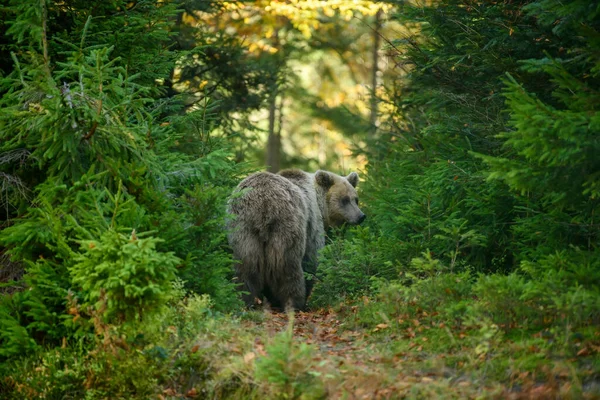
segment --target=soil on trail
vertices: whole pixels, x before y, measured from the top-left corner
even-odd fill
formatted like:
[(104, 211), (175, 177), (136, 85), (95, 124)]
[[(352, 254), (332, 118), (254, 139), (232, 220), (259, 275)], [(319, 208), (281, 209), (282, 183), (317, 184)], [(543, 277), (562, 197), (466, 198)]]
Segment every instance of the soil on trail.
[[(463, 362), (456, 363), (457, 354), (452, 354), (426, 347), (427, 335), (419, 335), (432, 327), (422, 326), (407, 329), (405, 333), (393, 333), (386, 323), (370, 329), (352, 328), (346, 325), (343, 318), (333, 310), (321, 310), (295, 313), (293, 317), (293, 341), (298, 344), (305, 343), (313, 347), (311, 364), (315, 369), (315, 373), (322, 379), (328, 399), (395, 399), (399, 398), (466, 399), (486, 398), (499, 399), (550, 399), (561, 398), (570, 392), (569, 382), (557, 380), (543, 383), (533, 375), (505, 376), (501, 382), (486, 373), (486, 362), (477, 362), (478, 367), (462, 368)], [(247, 322), (249, 328), (267, 332), (267, 338), (272, 338), (289, 328), (289, 314), (266, 312), (263, 322)], [(257, 357), (268, 355), (268, 343), (257, 337), (254, 348)], [(473, 351), (467, 343), (461, 350)], [(593, 398), (581, 393), (583, 398)]]
[[(363, 338), (362, 334), (356, 331), (343, 330), (341, 327), (342, 322), (338, 319), (338, 315), (331, 310), (324, 310), (322, 309), (314, 312), (299, 312), (294, 314), (294, 323), (293, 332), (296, 339), (301, 340), (305, 343), (314, 345), (322, 355), (334, 356), (343, 358), (348, 356), (353, 352), (363, 350), (362, 348), (357, 348), (355, 344), (357, 338)], [(268, 332), (274, 334), (286, 329), (289, 323), (289, 316), (284, 313), (269, 313), (265, 325)]]
[[(435, 398), (474, 398), (481, 395), (482, 391), (498, 391), (492, 388), (474, 387), (471, 382), (461, 379), (450, 380), (451, 375), (446, 368), (428, 368), (423, 357), (413, 357), (406, 353), (390, 354), (382, 350), (386, 343), (398, 339), (394, 337), (372, 337), (369, 331), (348, 329), (335, 311), (322, 309), (311, 312), (299, 312), (294, 315), (293, 327), (294, 341), (311, 345), (314, 349), (313, 356), (318, 373), (324, 380), (328, 398), (361, 399), (387, 399), (402, 398), (414, 394), (418, 397)], [(265, 319), (261, 324), (271, 338), (289, 327), (289, 317), (286, 313), (266, 313)], [(264, 342), (258, 339), (254, 346), (259, 355), (266, 355)], [(422, 369), (413, 368), (413, 362), (419, 363)], [(386, 328), (380, 325), (375, 331)], [(447, 391), (454, 386), (451, 394)]]

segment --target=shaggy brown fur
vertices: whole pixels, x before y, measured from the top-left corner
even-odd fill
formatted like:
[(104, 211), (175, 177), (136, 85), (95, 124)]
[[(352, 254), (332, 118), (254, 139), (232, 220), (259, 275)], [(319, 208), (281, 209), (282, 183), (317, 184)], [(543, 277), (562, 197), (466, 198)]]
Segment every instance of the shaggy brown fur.
[(229, 223), (229, 241), (237, 261), (236, 272), (246, 294), (244, 300), (248, 306), (254, 305), (255, 298), (266, 298), (273, 307), (281, 308), (290, 306), (296, 309), (303, 309), (312, 288), (313, 280), (304, 280), (304, 272), (316, 273), (318, 251), (325, 245), (325, 229), (330, 226), (361, 223), (366, 217), (358, 207), (358, 200), (355, 188), (358, 183), (358, 175), (354, 172), (344, 177), (325, 171), (318, 171), (313, 174), (298, 170), (285, 170), (277, 174), (262, 172), (251, 175), (242, 181), (236, 189), (228, 207), (228, 212), (232, 217)]

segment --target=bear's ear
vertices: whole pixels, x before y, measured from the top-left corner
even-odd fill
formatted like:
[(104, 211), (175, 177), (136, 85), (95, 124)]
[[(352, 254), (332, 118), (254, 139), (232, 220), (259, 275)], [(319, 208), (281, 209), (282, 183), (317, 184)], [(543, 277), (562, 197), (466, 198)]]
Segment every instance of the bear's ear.
[(359, 177), (357, 173), (355, 172), (351, 172), (346, 178), (353, 187), (356, 187), (359, 181)]
[(326, 189), (330, 188), (334, 183), (334, 179), (332, 175), (329, 172), (321, 170), (318, 170), (315, 174), (315, 179), (317, 183), (321, 186)]

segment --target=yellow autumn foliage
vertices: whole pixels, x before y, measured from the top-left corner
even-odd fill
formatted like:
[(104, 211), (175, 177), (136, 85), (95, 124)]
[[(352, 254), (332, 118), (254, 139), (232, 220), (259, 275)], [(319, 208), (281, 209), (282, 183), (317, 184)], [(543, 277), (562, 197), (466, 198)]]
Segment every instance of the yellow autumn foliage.
[(275, 27), (271, 23), (276, 23), (278, 17), (282, 17), (289, 21), (304, 37), (308, 38), (312, 37), (312, 32), (320, 27), (319, 16), (324, 15), (330, 18), (338, 14), (348, 21), (357, 14), (364, 16), (373, 16), (380, 10), (385, 12), (391, 9), (391, 5), (364, 0), (289, 0), (284, 1), (268, 0), (259, 0), (254, 2), (229, 2), (224, 5), (224, 9), (234, 15), (246, 16), (243, 21), (250, 21), (249, 15), (262, 14), (263, 18), (260, 18), (264, 36), (268, 39), (274, 35)]

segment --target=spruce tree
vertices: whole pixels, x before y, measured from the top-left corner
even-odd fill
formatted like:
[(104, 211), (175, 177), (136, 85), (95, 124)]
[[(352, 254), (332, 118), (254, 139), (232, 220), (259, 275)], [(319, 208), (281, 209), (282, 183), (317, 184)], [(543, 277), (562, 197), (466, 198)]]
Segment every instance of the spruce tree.
[(67, 337), (88, 337), (93, 332), (85, 321), (100, 316), (115, 324), (134, 322), (159, 309), (169, 297), (172, 281), (176, 275), (186, 280), (189, 289), (213, 295), (218, 309), (236, 304), (230, 277), (232, 259), (225, 247), (223, 224), (226, 197), (239, 171), (231, 159), (229, 147), (223, 139), (211, 136), (213, 111), (208, 100), (197, 111), (184, 113), (181, 98), (165, 91), (162, 85), (174, 68), (178, 53), (171, 51), (172, 22), (180, 12), (175, 2), (110, 2), (91, 6), (86, 2), (55, 3), (30, 0), (10, 3), (11, 20), (7, 21), (13, 69), (0, 80), (0, 178), (3, 184), (0, 247), (3, 259), (22, 266), (24, 273), (19, 282), (6, 282), (11, 291), (0, 299), (0, 320), (4, 328), (0, 333), (0, 357), (11, 357), (37, 348), (41, 343), (54, 344)]
[(524, 268), (536, 279), (561, 271), (562, 285), (579, 285), (596, 290), (600, 282), (598, 248), (600, 233), (597, 217), (600, 210), (600, 143), (597, 138), (600, 131), (600, 45), (596, 39), (600, 28), (600, 10), (587, 2), (576, 1), (568, 2), (540, 1), (527, 6), (524, 11), (536, 18), (541, 27), (552, 28), (553, 37), (562, 47), (558, 55), (547, 54), (540, 58), (523, 60), (520, 72), (542, 77), (549, 82), (550, 96), (538, 95), (512, 75), (506, 76), (504, 93), (510, 119), (508, 129), (499, 136), (503, 141), (504, 155), (500, 157), (482, 157), (490, 166), (489, 179), (504, 181), (522, 200), (514, 226), (515, 240)]

